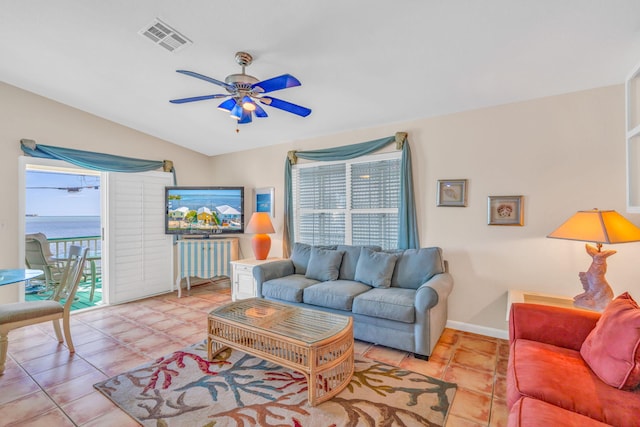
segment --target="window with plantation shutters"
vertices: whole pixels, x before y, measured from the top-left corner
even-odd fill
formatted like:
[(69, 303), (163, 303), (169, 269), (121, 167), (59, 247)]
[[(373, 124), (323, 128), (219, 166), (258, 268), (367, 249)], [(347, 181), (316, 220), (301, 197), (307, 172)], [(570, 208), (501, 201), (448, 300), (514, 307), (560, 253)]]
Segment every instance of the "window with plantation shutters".
[(352, 244), (357, 245), (377, 245), (387, 249), (397, 248), (398, 232), (398, 214), (400, 183), (400, 169), (401, 153), (389, 153), (380, 155), (368, 156), (345, 161), (308, 163), (294, 166), (292, 173), (292, 180), (295, 241), (316, 245)]

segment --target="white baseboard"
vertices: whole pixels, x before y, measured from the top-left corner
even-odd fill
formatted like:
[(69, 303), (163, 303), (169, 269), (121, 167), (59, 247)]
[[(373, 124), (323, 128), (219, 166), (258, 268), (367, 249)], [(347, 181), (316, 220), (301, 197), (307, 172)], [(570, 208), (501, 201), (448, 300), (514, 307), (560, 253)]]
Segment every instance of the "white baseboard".
[(508, 340), (508, 331), (500, 329), (476, 325), (463, 322), (448, 320), (445, 326), (448, 328), (484, 335), (496, 338)]

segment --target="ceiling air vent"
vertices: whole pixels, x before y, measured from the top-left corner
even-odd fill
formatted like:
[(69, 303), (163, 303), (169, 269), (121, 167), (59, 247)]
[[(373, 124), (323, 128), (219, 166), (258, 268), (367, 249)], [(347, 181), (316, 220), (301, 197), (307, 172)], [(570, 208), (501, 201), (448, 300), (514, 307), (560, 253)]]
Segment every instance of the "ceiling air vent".
[(193, 42), (167, 24), (156, 18), (153, 22), (139, 31), (139, 33), (159, 45), (171, 52), (175, 52), (193, 43)]

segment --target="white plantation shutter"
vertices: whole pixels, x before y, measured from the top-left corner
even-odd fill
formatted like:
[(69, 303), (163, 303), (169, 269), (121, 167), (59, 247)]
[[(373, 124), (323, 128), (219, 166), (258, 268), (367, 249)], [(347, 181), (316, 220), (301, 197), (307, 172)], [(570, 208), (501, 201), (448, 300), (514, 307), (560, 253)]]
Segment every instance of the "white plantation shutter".
[(398, 214), (400, 183), (400, 153), (368, 156), (346, 161), (314, 163), (293, 166), (292, 181), (294, 216), (294, 226), (296, 241), (316, 245), (344, 244), (379, 245), (386, 249), (397, 249), (398, 231)]
[(152, 295), (171, 291), (173, 278), (173, 258), (172, 237), (164, 234), (165, 196), (165, 186), (174, 185), (171, 173), (157, 172), (143, 173), (108, 173), (108, 211), (106, 229), (108, 237), (105, 243), (108, 259), (108, 269), (109, 303), (119, 303), (142, 298)]

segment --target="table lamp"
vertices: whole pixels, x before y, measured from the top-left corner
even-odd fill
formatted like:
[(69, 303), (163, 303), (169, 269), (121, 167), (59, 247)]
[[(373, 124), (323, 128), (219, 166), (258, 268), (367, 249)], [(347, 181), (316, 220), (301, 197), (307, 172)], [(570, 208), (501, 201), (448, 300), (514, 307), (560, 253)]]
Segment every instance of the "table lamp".
[(593, 260), (591, 265), (587, 271), (579, 273), (579, 277), (585, 292), (574, 297), (574, 306), (593, 310), (602, 311), (613, 298), (613, 292), (605, 278), (606, 268), (606, 258), (616, 253), (615, 249), (602, 251), (602, 243), (614, 244), (640, 241), (640, 229), (618, 213), (612, 210), (601, 211), (597, 209), (586, 211), (579, 211), (575, 214), (549, 235), (546, 237), (596, 243), (596, 247), (586, 244), (586, 250)]
[(271, 240), (267, 233), (275, 233), (269, 214), (265, 212), (254, 212), (251, 217), (250, 221), (245, 229), (245, 233), (253, 233), (255, 234), (252, 240), (252, 247), (254, 255), (257, 260), (264, 260), (267, 258), (271, 244)]

